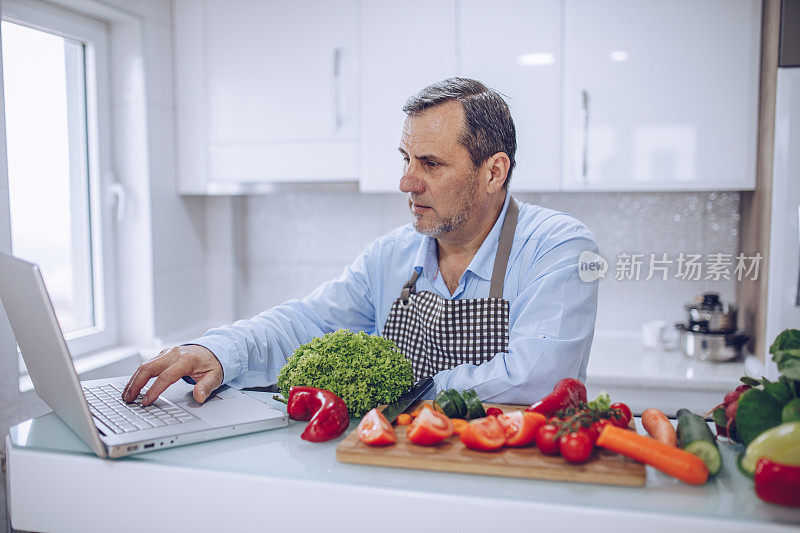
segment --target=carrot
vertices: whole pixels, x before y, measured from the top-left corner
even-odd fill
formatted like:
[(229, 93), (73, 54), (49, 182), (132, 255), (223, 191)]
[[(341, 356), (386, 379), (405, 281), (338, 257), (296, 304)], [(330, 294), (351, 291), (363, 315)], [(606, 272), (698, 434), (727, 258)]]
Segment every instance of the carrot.
[(677, 446), (677, 436), (676, 431), (672, 424), (664, 413), (656, 409), (651, 408), (644, 410), (641, 417), (642, 423), (644, 428), (651, 437), (658, 441), (673, 447)]
[(626, 456), (651, 466), (686, 483), (698, 485), (705, 483), (709, 476), (709, 469), (700, 458), (677, 447), (673, 447), (646, 436), (636, 434), (632, 431), (610, 425), (604, 427), (597, 441), (597, 445)]
[(398, 426), (401, 426), (410, 424), (412, 420), (412, 416), (409, 414), (403, 413), (399, 415), (398, 414), (397, 420), (396, 422)]
[(469, 422), (467, 420), (454, 418), (450, 420), (452, 421), (454, 428), (454, 434), (460, 435), (463, 430), (468, 426), (469, 426)]

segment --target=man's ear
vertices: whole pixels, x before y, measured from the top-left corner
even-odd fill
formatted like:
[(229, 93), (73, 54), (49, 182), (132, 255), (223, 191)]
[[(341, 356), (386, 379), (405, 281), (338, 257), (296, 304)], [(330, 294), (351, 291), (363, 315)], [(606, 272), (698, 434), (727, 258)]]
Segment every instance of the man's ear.
[(492, 194), (500, 190), (505, 184), (510, 166), (510, 159), (505, 152), (499, 152), (488, 158), (484, 165), (487, 178), (487, 193)]

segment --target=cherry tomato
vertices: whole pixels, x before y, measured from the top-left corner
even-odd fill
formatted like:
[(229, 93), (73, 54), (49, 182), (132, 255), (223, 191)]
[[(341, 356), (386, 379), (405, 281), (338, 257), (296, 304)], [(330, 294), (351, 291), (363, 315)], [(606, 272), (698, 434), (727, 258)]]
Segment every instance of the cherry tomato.
[(593, 424), (587, 427), (581, 427), (578, 432), (582, 432), (586, 433), (589, 437), (592, 444), (594, 446), (599, 436), (599, 432), (597, 428)]
[(489, 416), (496, 416), (498, 417), (504, 413), (501, 409), (495, 407), (491, 407), (487, 409), (486, 410), (486, 415)]
[(610, 421), (607, 419), (601, 419), (596, 421), (591, 424), (591, 427), (594, 431), (598, 437), (606, 425), (610, 424)]
[(407, 436), (412, 443), (419, 445), (432, 445), (437, 444), (453, 434), (454, 429), (452, 423), (449, 418), (440, 412), (429, 409), (423, 409), (417, 418), (415, 418), (407, 428)]
[(549, 423), (540, 426), (537, 431), (535, 441), (537, 448), (545, 455), (557, 455), (559, 451), (558, 441), (554, 438), (559, 428), (555, 425)]
[(501, 448), (505, 443), (505, 432), (502, 426), (494, 416), (488, 416), (488, 417), (477, 419), (470, 422), (468, 427), (462, 430), (460, 435), (460, 439), (465, 446), (471, 449), (482, 451), (492, 451)]
[(559, 450), (562, 456), (570, 463), (585, 463), (591, 456), (593, 448), (590, 438), (587, 433), (579, 431), (570, 433), (561, 437), (558, 443)]
[(528, 446), (534, 442), (538, 428), (545, 423), (545, 417), (539, 413), (523, 411), (512, 411), (496, 417), (505, 430), (506, 445), (511, 446)]
[(632, 418), (632, 413), (630, 409), (626, 404), (620, 402), (611, 404), (610, 408), (613, 410), (617, 410), (621, 412), (625, 419), (625, 427), (627, 427), (630, 422)]
[(384, 415), (376, 409), (372, 409), (366, 414), (357, 427), (357, 433), (360, 440), (366, 444), (374, 446), (380, 446), (392, 444), (396, 442), (396, 436), (393, 428)]

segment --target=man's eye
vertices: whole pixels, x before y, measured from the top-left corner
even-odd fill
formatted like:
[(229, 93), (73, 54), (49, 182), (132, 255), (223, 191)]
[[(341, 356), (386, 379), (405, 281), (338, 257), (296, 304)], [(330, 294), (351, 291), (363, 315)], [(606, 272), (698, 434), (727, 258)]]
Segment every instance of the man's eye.
[(439, 166), (439, 163), (432, 161), (427, 161), (426, 164), (426, 166), (430, 168), (434, 168)]

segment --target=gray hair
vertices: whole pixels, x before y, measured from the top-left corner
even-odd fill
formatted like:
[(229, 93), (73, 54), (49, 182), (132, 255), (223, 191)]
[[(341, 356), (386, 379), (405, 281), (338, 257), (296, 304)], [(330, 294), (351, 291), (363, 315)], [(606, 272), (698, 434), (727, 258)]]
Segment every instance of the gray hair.
[(467, 149), (476, 168), (497, 152), (503, 152), (510, 158), (510, 165), (504, 187), (508, 187), (515, 164), (516, 140), (516, 130), (508, 105), (501, 95), (478, 81), (468, 78), (452, 77), (427, 86), (408, 99), (402, 110), (409, 116), (415, 116), (427, 109), (454, 100), (460, 102), (464, 111), (466, 127), (460, 138), (460, 143)]

